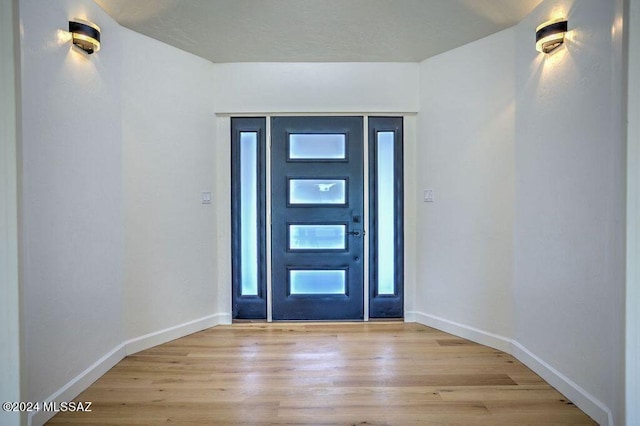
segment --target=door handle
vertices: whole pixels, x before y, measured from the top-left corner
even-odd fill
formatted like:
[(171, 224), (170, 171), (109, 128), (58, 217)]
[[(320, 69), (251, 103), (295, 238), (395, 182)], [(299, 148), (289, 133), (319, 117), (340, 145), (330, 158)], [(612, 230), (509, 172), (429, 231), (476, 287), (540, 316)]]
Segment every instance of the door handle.
[(352, 235), (356, 237), (363, 236), (366, 234), (366, 231), (362, 230), (363, 231), (358, 230), (354, 230), (354, 231), (347, 232), (347, 234)]

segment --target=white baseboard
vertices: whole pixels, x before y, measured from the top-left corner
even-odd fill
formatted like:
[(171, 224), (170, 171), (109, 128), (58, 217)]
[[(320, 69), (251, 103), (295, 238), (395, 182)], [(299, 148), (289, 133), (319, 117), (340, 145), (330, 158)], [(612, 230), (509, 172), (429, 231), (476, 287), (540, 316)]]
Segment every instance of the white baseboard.
[(612, 411), (604, 404), (584, 389), (516, 341), (512, 341), (512, 355), (535, 372), (593, 419), (601, 425), (606, 425), (613, 426), (614, 424)]
[(416, 311), (405, 313), (405, 322), (417, 322), (478, 343), (501, 350), (512, 355), (536, 373), (565, 396), (588, 415), (601, 425), (614, 426), (613, 414), (608, 407), (584, 389), (518, 342), (514, 340), (492, 333), (432, 315)]
[[(478, 343), (501, 350), (514, 356), (535, 372), (601, 425), (614, 426), (612, 411), (608, 407), (574, 382), (516, 341), (469, 326), (425, 313), (413, 311), (405, 313), (405, 322), (417, 322)], [(119, 345), (101, 358), (49, 397), (45, 402), (63, 402), (72, 400), (126, 356), (214, 326), (231, 323), (231, 313), (222, 313), (208, 316), (129, 340)], [(57, 413), (40, 411), (28, 414), (28, 425), (42, 425)]]
[(511, 352), (511, 340), (499, 335), (482, 330), (432, 315), (420, 312), (412, 312), (412, 317), (415, 317), (415, 322), (432, 327), (463, 338), (509, 353)]
[(151, 333), (135, 338), (129, 340), (124, 343), (126, 350), (126, 355), (130, 355), (141, 351), (176, 339), (218, 325), (227, 324), (231, 324), (231, 314), (216, 314), (201, 318)]
[[(219, 325), (231, 324), (231, 313), (220, 313), (194, 320), (162, 330), (131, 339), (122, 343), (102, 357), (89, 367), (47, 398), (42, 402), (62, 402), (71, 401), (125, 357), (148, 348), (159, 345), (196, 332)], [(30, 413), (27, 419), (28, 426), (40, 426), (52, 418), (57, 413), (53, 412), (38, 411)]]
[[(124, 342), (105, 355), (50, 396), (44, 402), (64, 402), (71, 401), (126, 356), (126, 352)], [(53, 417), (57, 413), (52, 411), (39, 411), (29, 413), (27, 420), (28, 426), (35, 425), (42, 425)]]

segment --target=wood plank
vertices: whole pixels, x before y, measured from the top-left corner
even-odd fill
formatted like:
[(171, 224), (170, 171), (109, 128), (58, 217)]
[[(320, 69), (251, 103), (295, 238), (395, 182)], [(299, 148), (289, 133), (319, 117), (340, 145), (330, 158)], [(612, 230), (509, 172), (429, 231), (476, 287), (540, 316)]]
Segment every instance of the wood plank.
[(87, 389), (75, 401), (93, 401), (92, 413), (58, 413), (49, 424), (138, 425), (173, 424), (260, 425), (445, 425), (576, 424), (593, 425), (593, 421), (532, 371), (507, 354), (418, 324), (376, 322), (372, 323), (246, 323), (216, 327), (128, 356)]

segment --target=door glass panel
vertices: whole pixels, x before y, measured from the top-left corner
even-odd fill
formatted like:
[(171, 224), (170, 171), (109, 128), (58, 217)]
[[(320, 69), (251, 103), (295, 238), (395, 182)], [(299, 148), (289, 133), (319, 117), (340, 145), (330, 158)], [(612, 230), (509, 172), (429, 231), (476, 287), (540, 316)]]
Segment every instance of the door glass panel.
[(293, 250), (304, 249), (315, 249), (344, 250), (346, 247), (346, 238), (345, 240), (346, 229), (346, 225), (289, 225), (289, 248)]
[(346, 270), (289, 270), (290, 290), (290, 294), (305, 294), (309, 295), (316, 294), (345, 294), (346, 290)]
[(342, 159), (346, 159), (346, 135), (342, 134), (291, 134), (289, 137), (289, 159), (297, 160), (316, 159), (326, 159), (331, 160)]
[(376, 214), (377, 222), (378, 284), (378, 294), (386, 295), (395, 293), (395, 253), (394, 208), (395, 204), (394, 187), (394, 132), (377, 132), (377, 162), (376, 166), (377, 174), (377, 210)]
[(241, 266), (240, 270), (241, 282), (241, 295), (254, 296), (258, 294), (258, 226), (257, 222), (258, 214), (258, 169), (257, 160), (258, 136), (257, 132), (240, 132), (240, 177), (241, 183), (240, 195), (241, 199), (240, 203), (241, 217), (240, 225), (241, 243)]
[(346, 179), (289, 179), (289, 204), (346, 204)]

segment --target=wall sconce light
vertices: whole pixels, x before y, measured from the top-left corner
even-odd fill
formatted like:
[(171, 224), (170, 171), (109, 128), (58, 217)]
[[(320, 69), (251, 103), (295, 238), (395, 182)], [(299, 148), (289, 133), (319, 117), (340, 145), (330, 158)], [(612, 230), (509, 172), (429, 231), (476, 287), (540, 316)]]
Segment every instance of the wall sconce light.
[(91, 54), (100, 50), (100, 28), (96, 25), (90, 22), (79, 19), (75, 19), (74, 21), (69, 21), (69, 31), (72, 35), (73, 44), (84, 51), (88, 54)]
[(536, 50), (542, 53), (550, 53), (564, 43), (564, 36), (568, 29), (567, 19), (562, 18), (554, 20), (548, 21), (540, 25), (536, 29)]

